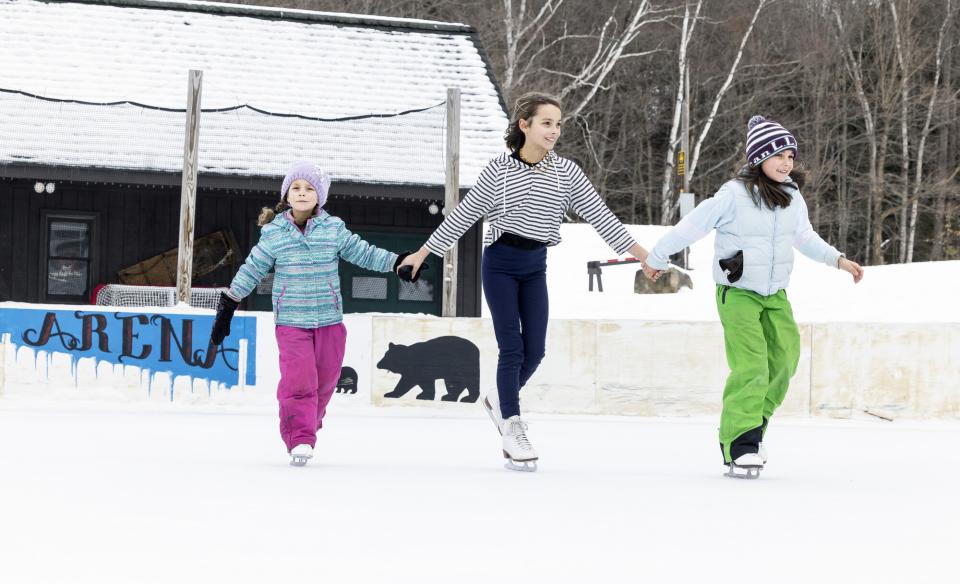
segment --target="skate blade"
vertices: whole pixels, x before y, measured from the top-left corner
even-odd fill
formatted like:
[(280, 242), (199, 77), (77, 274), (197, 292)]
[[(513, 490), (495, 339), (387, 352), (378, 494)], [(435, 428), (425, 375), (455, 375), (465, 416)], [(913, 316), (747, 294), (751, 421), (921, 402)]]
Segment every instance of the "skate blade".
[(537, 472), (537, 463), (536, 458), (532, 460), (524, 461), (508, 461), (503, 467), (508, 470), (524, 472)]
[(538, 458), (533, 458), (520, 460), (511, 458), (507, 452), (503, 450), (503, 457), (508, 460), (505, 464), (505, 468), (509, 470), (531, 472), (535, 472), (537, 469), (537, 464)]
[(481, 403), (484, 409), (490, 418), (497, 428), (499, 433), (500, 433), (502, 437), (502, 431), (493, 411), (492, 406), (486, 397), (484, 397)]
[(306, 456), (294, 456), (291, 458), (290, 465), (297, 467), (304, 467), (307, 463), (312, 457)]
[(728, 465), (728, 471), (723, 475), (727, 477), (742, 479), (755, 479), (759, 478), (760, 472), (763, 468), (762, 466), (737, 466), (730, 464), (732, 465)]

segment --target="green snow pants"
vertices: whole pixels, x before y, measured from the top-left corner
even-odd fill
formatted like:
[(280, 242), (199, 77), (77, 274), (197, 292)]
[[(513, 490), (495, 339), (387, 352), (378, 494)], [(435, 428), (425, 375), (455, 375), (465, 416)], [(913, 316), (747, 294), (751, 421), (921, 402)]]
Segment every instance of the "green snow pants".
[(726, 356), (730, 371), (724, 390), (719, 436), (725, 463), (731, 462), (731, 444), (749, 432), (754, 431), (751, 435), (761, 437), (767, 421), (784, 400), (791, 379), (797, 369), (800, 353), (800, 334), (784, 289), (767, 297), (751, 291), (718, 284), (717, 291), (717, 306), (724, 333)]

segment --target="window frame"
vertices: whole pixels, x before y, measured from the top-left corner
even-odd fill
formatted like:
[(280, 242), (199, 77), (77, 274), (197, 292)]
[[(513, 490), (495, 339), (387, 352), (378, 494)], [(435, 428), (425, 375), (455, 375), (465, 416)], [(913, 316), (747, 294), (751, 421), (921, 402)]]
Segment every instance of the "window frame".
[[(39, 255), (39, 297), (41, 302), (47, 303), (70, 304), (88, 304), (92, 295), (94, 286), (99, 278), (99, 249), (100, 213), (92, 211), (56, 210), (44, 209), (41, 213), (42, 243)], [(85, 259), (87, 263), (87, 277), (86, 290), (83, 295), (68, 295), (52, 294), (48, 292), (49, 274), (49, 263), (51, 259)], [(51, 224), (56, 221), (65, 222), (83, 223), (87, 225), (89, 237), (87, 258), (62, 258), (50, 255)]]

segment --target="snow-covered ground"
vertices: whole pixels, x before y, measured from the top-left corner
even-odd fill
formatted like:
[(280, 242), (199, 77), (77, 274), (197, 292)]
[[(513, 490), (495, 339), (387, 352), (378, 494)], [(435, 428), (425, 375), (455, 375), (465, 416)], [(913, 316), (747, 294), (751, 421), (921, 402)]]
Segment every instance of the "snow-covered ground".
[(5, 399), (0, 404), (0, 581), (11, 583), (330, 582), (803, 582), (956, 582), (960, 511), (956, 497), (960, 476), (960, 425), (954, 422), (890, 423), (878, 420), (777, 419), (766, 438), (772, 458), (760, 481), (723, 479), (713, 419), (531, 415), (531, 436), (543, 457), (537, 474), (503, 470), (498, 436), (483, 411), (456, 413), (414, 409), (333, 408), (310, 467), (291, 468), (277, 434), (274, 409), (144, 403), (116, 404)]
[[(813, 261), (796, 251), (796, 262), (788, 292), (797, 321), (805, 322), (960, 322), (960, 302), (956, 301), (960, 283), (960, 261), (933, 262), (867, 267), (863, 281), (855, 286), (849, 274)], [(563, 241), (548, 251), (548, 278), (551, 318), (601, 318), (655, 320), (717, 321), (711, 266), (713, 255), (713, 234), (708, 236), (693, 246), (691, 252), (693, 290), (684, 288), (676, 295), (639, 295), (633, 293), (633, 283), (638, 264), (602, 268), (604, 292), (589, 292), (586, 262), (593, 260), (606, 260), (616, 257), (591, 226), (584, 224), (564, 224), (561, 230)], [(628, 226), (629, 231), (641, 245), (650, 249), (669, 228), (658, 226)]]

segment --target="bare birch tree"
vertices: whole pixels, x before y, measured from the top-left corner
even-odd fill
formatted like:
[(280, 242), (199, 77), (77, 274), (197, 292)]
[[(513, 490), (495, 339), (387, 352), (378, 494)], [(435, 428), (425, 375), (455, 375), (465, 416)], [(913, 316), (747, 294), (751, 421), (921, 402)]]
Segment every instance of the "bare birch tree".
[(693, 181), (700, 155), (701, 148), (705, 142), (716, 117), (720, 104), (732, 85), (742, 59), (746, 45), (749, 40), (761, 11), (770, 4), (772, 0), (759, 0), (750, 22), (741, 39), (740, 44), (725, 80), (716, 94), (709, 114), (695, 142), (687, 173), (689, 182)]
[(505, 43), (504, 60), (505, 66), (500, 81), (505, 101), (510, 104), (516, 87), (524, 83), (530, 73), (534, 70), (539, 56), (553, 45), (555, 41), (548, 42), (544, 33), (545, 28), (550, 24), (563, 4), (565, 0), (546, 0), (538, 9), (529, 7), (527, 0), (520, 0), (515, 10), (513, 0), (502, 0)]
[(917, 152), (915, 174), (910, 204), (910, 214), (906, 247), (906, 253), (902, 260), (908, 263), (913, 261), (920, 195), (924, 177), (924, 164), (927, 140), (931, 132), (931, 124), (939, 93), (939, 88), (943, 70), (945, 37), (953, 16), (952, 0), (946, 0), (943, 11), (944, 17), (938, 32), (934, 65), (934, 77), (931, 87), (924, 124), (921, 132)]
[(673, 186), (673, 179), (676, 173), (675, 161), (684, 95), (690, 43), (700, 17), (703, 0), (698, 0), (695, 9), (691, 12), (689, 3), (685, 1), (680, 40), (677, 56), (677, 63), (678, 77), (676, 96), (674, 100), (673, 115), (667, 147), (660, 201), (660, 224), (665, 225), (671, 224), (675, 207), (672, 194)]

